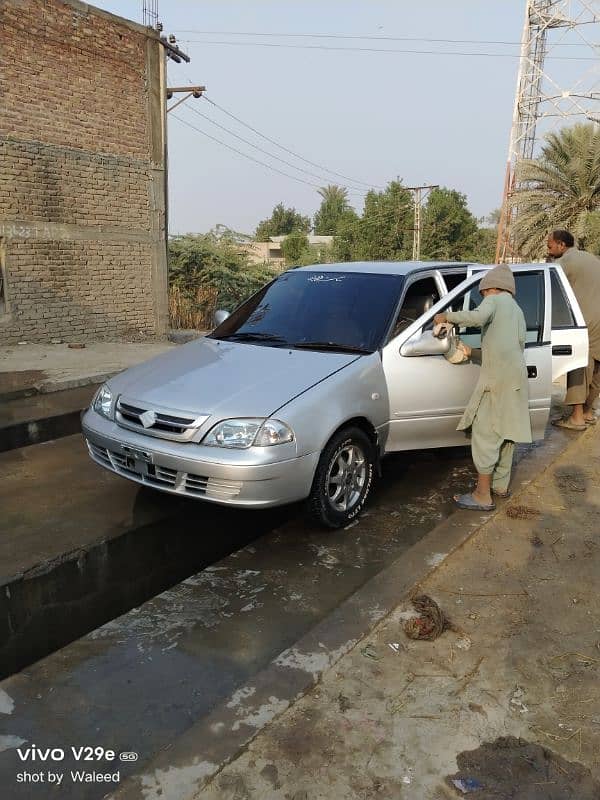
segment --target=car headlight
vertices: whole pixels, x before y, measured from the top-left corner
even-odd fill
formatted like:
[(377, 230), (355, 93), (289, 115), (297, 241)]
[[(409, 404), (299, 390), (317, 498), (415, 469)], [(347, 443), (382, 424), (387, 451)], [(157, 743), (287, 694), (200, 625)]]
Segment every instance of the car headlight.
[(230, 448), (245, 449), (253, 445), (262, 447), (275, 445), (293, 441), (294, 437), (292, 430), (286, 425), (278, 420), (249, 418), (250, 419), (230, 419), (217, 424), (207, 435), (203, 441), (205, 445)]
[(278, 420), (272, 419), (267, 419), (261, 427), (258, 433), (254, 445), (262, 447), (276, 445), (290, 442), (294, 440), (294, 435), (292, 430), (284, 423)]
[(112, 419), (113, 409), (113, 393), (105, 383), (100, 388), (96, 394), (92, 406), (95, 411), (108, 419)]

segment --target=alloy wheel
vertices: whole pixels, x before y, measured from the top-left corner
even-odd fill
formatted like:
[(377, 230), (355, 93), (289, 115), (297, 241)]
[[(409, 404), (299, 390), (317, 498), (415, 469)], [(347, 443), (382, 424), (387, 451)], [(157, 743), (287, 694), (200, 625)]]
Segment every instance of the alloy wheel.
[(333, 509), (338, 512), (347, 512), (359, 501), (367, 476), (367, 466), (365, 454), (356, 444), (346, 444), (332, 460), (327, 473), (326, 482), (328, 501)]

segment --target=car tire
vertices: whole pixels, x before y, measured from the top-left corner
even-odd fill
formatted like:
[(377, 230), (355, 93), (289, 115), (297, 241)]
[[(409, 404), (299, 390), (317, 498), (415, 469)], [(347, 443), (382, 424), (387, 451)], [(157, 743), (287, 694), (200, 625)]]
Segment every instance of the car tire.
[(310, 517), (319, 524), (328, 528), (335, 529), (348, 525), (359, 515), (365, 504), (371, 488), (375, 467), (375, 448), (367, 434), (359, 427), (349, 427), (341, 430), (332, 437), (324, 449), (319, 460), (307, 504)]

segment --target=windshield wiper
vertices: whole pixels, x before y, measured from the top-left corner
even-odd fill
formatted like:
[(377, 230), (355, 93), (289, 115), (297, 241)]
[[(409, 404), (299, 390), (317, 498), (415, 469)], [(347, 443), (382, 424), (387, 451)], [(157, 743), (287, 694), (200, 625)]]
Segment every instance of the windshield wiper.
[(328, 350), (342, 352), (365, 354), (371, 353), (372, 351), (363, 347), (338, 343), (330, 341), (301, 341), (290, 345), (294, 348), (301, 349)]
[(250, 341), (260, 341), (278, 343), (287, 344), (287, 340), (280, 336), (271, 333), (251, 332), (240, 332), (220, 337), (219, 338), (223, 340)]

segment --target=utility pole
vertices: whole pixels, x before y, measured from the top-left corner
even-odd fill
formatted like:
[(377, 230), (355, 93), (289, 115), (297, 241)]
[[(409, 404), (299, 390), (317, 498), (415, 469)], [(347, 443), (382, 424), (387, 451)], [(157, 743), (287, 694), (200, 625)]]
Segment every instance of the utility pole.
[(170, 107), (166, 109), (168, 113), (191, 97), (198, 98), (202, 97), (203, 92), (206, 90), (206, 86), (197, 86), (189, 85), (191, 86), (175, 87), (167, 87), (166, 92), (166, 96), (167, 100), (171, 99), (174, 93), (183, 93), (185, 96), (180, 99)]
[(422, 203), (429, 191), (439, 188), (439, 185), (422, 185), (411, 187), (404, 187), (414, 193), (414, 216), (412, 260), (416, 261), (420, 260), (422, 225)]
[[(600, 96), (597, 66), (592, 63), (598, 56), (598, 42), (600, 38), (600, 3), (596, 0), (527, 0), (522, 34), (519, 66), (496, 250), (496, 264), (518, 258), (514, 244), (514, 226), (519, 212), (510, 201), (514, 193), (520, 187), (518, 172), (519, 162), (534, 158), (539, 138), (554, 126), (577, 118), (600, 123)], [(559, 54), (563, 60), (548, 65), (548, 61)]]
[[(168, 271), (169, 267), (168, 246), (169, 224), (168, 183), (168, 153), (167, 130), (167, 113), (175, 107), (186, 101), (189, 97), (200, 98), (205, 90), (205, 86), (167, 87), (167, 61), (171, 60), (177, 63), (190, 62), (190, 57), (177, 46), (175, 36), (171, 34), (167, 37), (162, 35), (163, 25), (159, 20), (158, 7), (158, 0), (143, 0), (143, 24), (153, 32), (153, 39), (158, 38), (162, 52), (158, 57), (159, 85), (156, 101), (160, 115), (160, 126), (162, 161), (162, 192), (164, 200), (162, 204), (164, 235), (165, 294), (168, 292)], [(167, 103), (177, 92), (185, 95), (168, 109)]]

